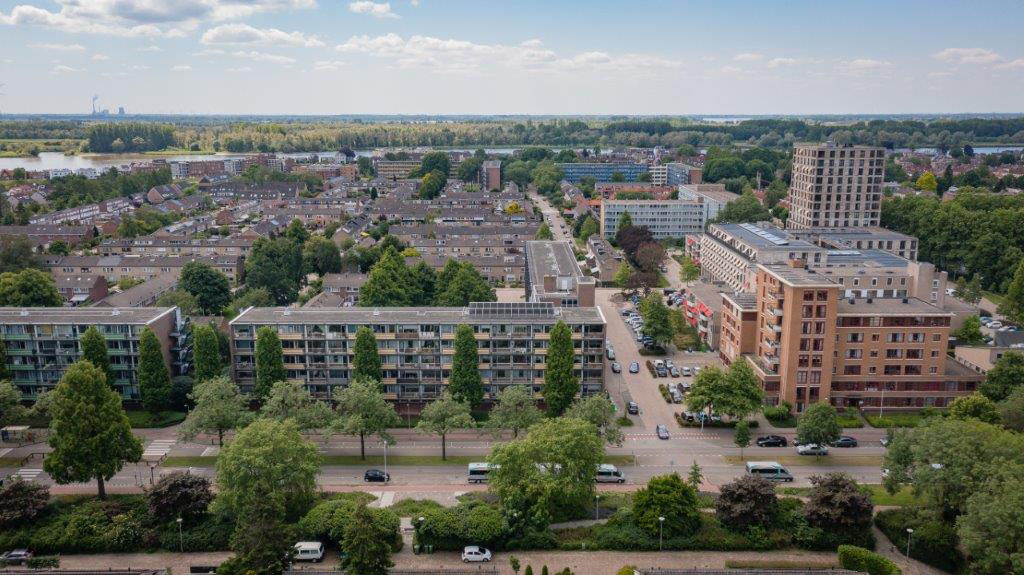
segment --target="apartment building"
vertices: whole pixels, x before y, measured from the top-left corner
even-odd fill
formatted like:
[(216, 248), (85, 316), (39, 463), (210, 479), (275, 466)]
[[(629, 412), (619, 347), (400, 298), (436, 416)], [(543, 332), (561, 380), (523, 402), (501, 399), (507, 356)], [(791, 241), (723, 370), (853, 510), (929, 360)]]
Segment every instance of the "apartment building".
[[(729, 345), (723, 344), (723, 357), (728, 363), (742, 358), (751, 364), (762, 383), (768, 404), (790, 403), (798, 413), (815, 402), (828, 402), (838, 408), (853, 407), (911, 410), (928, 406), (945, 407), (955, 398), (975, 391), (982, 377), (945, 356), (953, 314), (916, 298), (869, 298), (860, 300), (844, 298), (842, 286), (820, 273), (804, 267), (803, 262), (796, 260), (783, 264), (758, 264), (755, 308), (726, 295), (722, 318), (723, 332), (728, 331)], [(747, 340), (752, 327), (754, 342)]]
[(343, 303), (348, 303), (353, 305), (357, 303), (360, 289), (364, 285), (368, 279), (367, 274), (355, 273), (328, 273), (323, 276), (322, 281), (322, 288), (324, 293), (336, 294), (339, 295)]
[(699, 201), (703, 207), (703, 216), (705, 223), (714, 219), (725, 206), (740, 197), (738, 194), (726, 191), (724, 184), (689, 184), (678, 186), (678, 199), (683, 200)]
[(91, 225), (32, 224), (20, 226), (18, 225), (0, 226), (0, 235), (27, 237), (34, 246), (48, 246), (54, 242), (61, 241), (71, 246), (90, 240), (95, 236), (95, 228)]
[(375, 161), (375, 168), (377, 173), (377, 177), (390, 181), (405, 179), (409, 177), (410, 172), (419, 168), (421, 164), (421, 160), (384, 160), (383, 159)]
[(722, 292), (723, 287), (702, 281), (698, 281), (679, 289), (684, 298), (680, 306), (685, 321), (696, 330), (700, 340), (711, 349), (715, 350), (720, 346), (721, 334), (721, 320), (723, 304)]
[(198, 256), (205, 257), (228, 256), (243, 256), (248, 254), (255, 240), (241, 236), (197, 239), (187, 235), (151, 235), (131, 238), (104, 240), (99, 246), (100, 253), (105, 256), (122, 255), (155, 256)]
[(419, 256), (412, 256), (405, 258), (406, 264), (411, 267), (417, 265), (421, 260), (437, 272), (442, 271), (448, 261), (453, 259), (459, 262), (469, 263), (485, 279), (493, 285), (520, 286), (525, 282), (526, 268), (525, 255), (521, 253), (478, 255), (467, 253), (441, 253), (420, 252)]
[(757, 339), (757, 297), (752, 293), (721, 293), (722, 305), (720, 323), (719, 356), (726, 365), (730, 364), (746, 355), (751, 355), (755, 352)]
[(547, 302), (560, 307), (595, 306), (595, 293), (596, 283), (594, 278), (585, 276), (580, 269), (571, 246), (567, 242), (537, 240), (526, 242), (526, 254), (527, 272), (525, 288), (525, 298), (531, 302)]
[(176, 289), (180, 279), (181, 269), (174, 269), (168, 272), (163, 273), (130, 288), (108, 296), (97, 304), (97, 306), (117, 308), (155, 306), (162, 295)]
[(881, 206), (881, 189), (884, 177), (885, 149), (881, 147), (842, 145), (827, 142), (795, 144), (789, 197), (790, 212), (786, 227), (796, 229), (824, 227), (855, 227), (879, 225)]
[(498, 160), (487, 160), (482, 163), (479, 174), (481, 190), (486, 191), (497, 189), (501, 189), (501, 162)]
[(702, 184), (702, 169), (685, 163), (673, 163), (664, 164), (666, 179), (665, 183), (672, 186), (698, 184)]
[(578, 184), (585, 178), (592, 178), (598, 182), (611, 182), (615, 174), (621, 175), (625, 181), (637, 181), (642, 173), (646, 172), (649, 168), (646, 164), (627, 162), (606, 162), (581, 163), (560, 163), (555, 165), (563, 172), (565, 180), (573, 184)]
[(806, 240), (824, 247), (843, 250), (878, 250), (888, 252), (915, 262), (918, 257), (918, 239), (911, 236), (876, 226), (855, 228), (816, 228), (796, 230), (788, 230), (793, 237)]
[(596, 234), (587, 239), (588, 253), (586, 262), (589, 267), (591, 275), (603, 286), (609, 286), (614, 283), (616, 274), (624, 261), (622, 254), (617, 250), (605, 239)]
[(54, 278), (56, 286), (66, 303), (73, 306), (82, 305), (88, 302), (97, 302), (107, 297), (108, 289), (107, 281), (103, 276), (95, 274), (69, 275), (65, 274), (56, 274)]
[(112, 384), (124, 400), (138, 401), (140, 397), (136, 372), (139, 362), (139, 341), (144, 328), (153, 330), (161, 344), (166, 365), (172, 376), (189, 372), (191, 359), (191, 343), (188, 339), (187, 320), (176, 307), (120, 308), (68, 307), (64, 308), (0, 308), (0, 332), (6, 348), (7, 366), (13, 381), (27, 400), (34, 400), (42, 393), (54, 389), (68, 367), (81, 357), (80, 338), (89, 327), (95, 326), (106, 339), (114, 378)]
[(654, 239), (658, 240), (682, 238), (687, 235), (703, 233), (705, 223), (704, 214), (705, 210), (701, 200), (619, 200), (602, 200), (600, 214), (601, 235), (607, 239), (614, 238), (617, 232), (619, 219), (623, 213), (629, 213), (634, 225), (647, 227), (652, 233)]
[(456, 327), (466, 324), (472, 328), (479, 344), (479, 364), (487, 402), (493, 400), (499, 391), (513, 385), (522, 385), (539, 395), (543, 381), (546, 353), (551, 330), (559, 319), (570, 327), (576, 352), (575, 375), (580, 380), (582, 394), (598, 393), (603, 389), (605, 334), (605, 319), (598, 307), (558, 308), (548, 303), (471, 303), (466, 308), (342, 308), (338, 309), (248, 308), (230, 322), (234, 379), (244, 391), (250, 391), (255, 381), (255, 339), (257, 330), (265, 326), (275, 329), (282, 341), (288, 379), (302, 382), (315, 397), (328, 398), (337, 388), (346, 386), (350, 379), (355, 335), (361, 327), (368, 327), (375, 333), (382, 362), (382, 382), (387, 398), (398, 402), (401, 410), (417, 411), (422, 403), (438, 397), (447, 385), (451, 369)]
[(111, 285), (123, 279), (134, 279), (149, 280), (159, 275), (181, 269), (186, 263), (199, 262), (205, 263), (225, 274), (231, 282), (238, 282), (243, 276), (243, 257), (236, 255), (203, 257), (165, 256), (64, 256), (46, 255), (42, 257), (42, 263), (52, 274), (102, 274)]
[(239, 201), (252, 200), (280, 200), (297, 198), (301, 192), (307, 190), (304, 182), (267, 182), (259, 184), (250, 184), (243, 182), (225, 181), (210, 184), (207, 190), (210, 196), (219, 202), (235, 200)]

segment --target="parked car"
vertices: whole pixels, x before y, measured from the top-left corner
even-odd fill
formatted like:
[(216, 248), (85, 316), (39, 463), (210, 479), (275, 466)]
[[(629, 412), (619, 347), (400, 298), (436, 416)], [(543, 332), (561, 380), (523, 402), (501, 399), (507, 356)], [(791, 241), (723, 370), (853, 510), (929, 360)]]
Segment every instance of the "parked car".
[(620, 364), (617, 362), (613, 362), (611, 366), (613, 373), (621, 373), (622, 369)]
[(762, 436), (757, 438), (756, 445), (760, 447), (786, 447), (788, 443), (786, 438), (778, 435), (769, 435), (767, 436)]
[(364, 474), (364, 482), (390, 482), (390, 476), (389, 474), (377, 469), (368, 469)]
[(680, 371), (674, 366), (673, 366), (669, 368), (669, 373), (670, 373), (672, 377), (680, 377)]
[(670, 437), (668, 429), (665, 425), (659, 423), (656, 427), (656, 431), (658, 438), (664, 440), (668, 440)]
[(639, 415), (639, 408), (638, 404), (634, 401), (627, 402), (626, 410), (628, 414), (633, 415)]
[(0, 565), (22, 565), (27, 564), (27, 561), (33, 557), (33, 553), (27, 549), (14, 549), (16, 550), (9, 551), (0, 556)]
[(307, 561), (318, 562), (322, 560), (324, 556), (324, 543), (317, 541), (302, 541), (294, 545), (295, 552), (294, 561)]
[(683, 402), (683, 396), (676, 388), (670, 388), (670, 395), (672, 399), (672, 402), (678, 404)]
[(665, 366), (671, 369), (672, 367), (676, 367), (675, 366), (674, 362), (670, 359), (666, 359), (664, 362)]
[(467, 563), (472, 562), (489, 562), (491, 559), (491, 551), (485, 548), (477, 546), (465, 546), (462, 555), (462, 560)]
[(884, 447), (888, 447), (890, 443), (890, 439), (887, 437), (882, 437), (879, 441), (880, 445)]
[(615, 352), (613, 348), (609, 346), (608, 348), (607, 346), (606, 353), (607, 359), (611, 360), (615, 360), (616, 359)]
[(634, 374), (639, 373), (640, 368), (638, 362), (632, 362), (629, 367), (629, 372)]
[(796, 452), (800, 455), (828, 455), (828, 448), (814, 443), (810, 444), (799, 445)]
[(682, 369), (682, 376), (687, 377), (691, 376), (691, 371), (690, 367), (686, 366), (685, 365)]
[(834, 447), (841, 448), (852, 448), (858, 446), (858, 442), (856, 438), (849, 436), (841, 436), (830, 444)]
[(987, 326), (988, 328), (993, 329), (997, 329), (1002, 328), (1004, 324), (1000, 321), (999, 320), (995, 320), (990, 322)]

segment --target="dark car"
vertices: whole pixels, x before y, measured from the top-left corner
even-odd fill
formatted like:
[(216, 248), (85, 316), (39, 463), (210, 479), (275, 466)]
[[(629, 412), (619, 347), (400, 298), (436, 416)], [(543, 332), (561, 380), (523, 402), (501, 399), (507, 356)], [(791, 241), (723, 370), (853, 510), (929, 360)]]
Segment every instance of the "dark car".
[(762, 436), (757, 438), (756, 443), (759, 447), (787, 447), (787, 441), (785, 437), (774, 435), (769, 435), (767, 436)]
[(364, 477), (364, 482), (390, 482), (390, 475), (380, 470), (376, 469), (370, 469), (365, 472)]
[(669, 432), (666, 426), (662, 424), (658, 424), (656, 427), (656, 432), (659, 439), (666, 440), (670, 438)]
[(843, 448), (852, 448), (858, 446), (858, 441), (854, 438), (850, 436), (840, 436), (837, 440), (831, 443), (832, 447)]
[(639, 415), (639, 407), (637, 403), (633, 401), (629, 401), (626, 407), (627, 413), (633, 415)]

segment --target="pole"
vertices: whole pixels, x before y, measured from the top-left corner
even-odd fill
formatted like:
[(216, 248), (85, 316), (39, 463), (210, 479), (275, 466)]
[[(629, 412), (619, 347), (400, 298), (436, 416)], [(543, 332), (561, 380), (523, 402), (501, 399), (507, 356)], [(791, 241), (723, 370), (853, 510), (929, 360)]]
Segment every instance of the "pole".
[(880, 400), (879, 411), (879, 417), (882, 417), (884, 405), (884, 397), (886, 384), (884, 382), (882, 386), (882, 391)]
[(599, 494), (595, 494), (595, 520), (599, 520), (599, 499), (600, 495)]
[(179, 549), (183, 554), (183, 541), (182, 524), (183, 520), (180, 516), (176, 521), (178, 525), (179, 535)]
[(911, 541), (914, 530), (911, 528), (907, 528), (908, 537), (906, 554), (907, 558), (910, 558)]
[(663, 551), (663, 524), (666, 517), (660, 516), (659, 517), (659, 551)]
[(385, 478), (386, 482), (389, 482), (389, 477), (388, 473), (387, 460), (388, 444), (386, 440), (384, 442), (384, 468)]

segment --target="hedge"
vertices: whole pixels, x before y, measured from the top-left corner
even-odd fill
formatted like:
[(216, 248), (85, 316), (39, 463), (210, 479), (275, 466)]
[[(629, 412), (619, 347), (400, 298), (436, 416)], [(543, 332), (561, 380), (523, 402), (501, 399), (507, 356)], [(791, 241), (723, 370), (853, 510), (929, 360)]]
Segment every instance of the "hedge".
[(907, 545), (907, 528), (915, 529), (910, 547), (910, 557), (947, 572), (957, 572), (964, 563), (964, 559), (958, 550), (958, 538), (953, 526), (939, 520), (927, 510), (911, 507), (906, 507), (881, 511), (875, 514), (874, 523), (898, 549), (905, 550)]
[(869, 573), (867, 575), (902, 575), (901, 569), (894, 563), (888, 559), (876, 553), (859, 547), (848, 545), (840, 545), (838, 549), (838, 560), (841, 567), (852, 571)]

